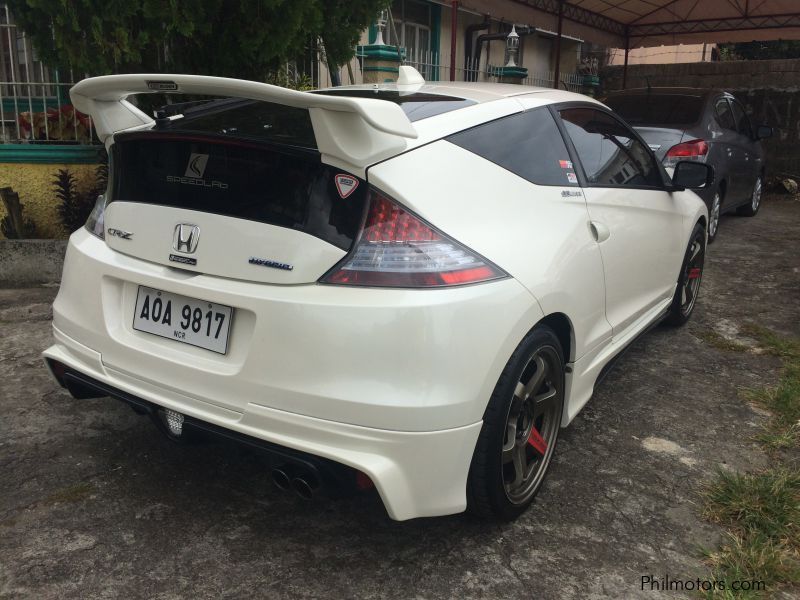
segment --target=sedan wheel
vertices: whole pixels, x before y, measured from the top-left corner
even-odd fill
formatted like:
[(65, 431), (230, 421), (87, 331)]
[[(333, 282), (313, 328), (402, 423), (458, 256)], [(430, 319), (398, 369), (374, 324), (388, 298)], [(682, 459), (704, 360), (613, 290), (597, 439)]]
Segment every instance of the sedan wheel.
[(721, 211), (721, 195), (719, 190), (717, 190), (712, 200), (709, 212), (708, 235), (708, 243), (712, 243), (717, 236)]
[(751, 217), (756, 215), (760, 207), (762, 196), (762, 181), (761, 177), (758, 177), (754, 185), (750, 203), (739, 208), (737, 212), (742, 215)]
[(492, 516), (508, 519), (516, 518), (529, 506), (541, 486), (548, 469), (559, 433), (564, 399), (564, 363), (561, 347), (557, 337), (549, 327), (537, 326), (522, 342), (506, 366), (489, 403), (471, 466), (468, 487), (468, 509), (481, 516)]

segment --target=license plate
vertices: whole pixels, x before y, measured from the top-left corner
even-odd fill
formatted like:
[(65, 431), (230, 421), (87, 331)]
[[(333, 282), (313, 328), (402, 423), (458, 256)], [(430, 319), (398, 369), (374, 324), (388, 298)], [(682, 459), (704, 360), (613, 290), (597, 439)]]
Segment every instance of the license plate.
[(205, 349), (222, 354), (226, 354), (233, 311), (231, 307), (175, 294), (146, 287), (139, 285), (133, 324), (134, 329)]

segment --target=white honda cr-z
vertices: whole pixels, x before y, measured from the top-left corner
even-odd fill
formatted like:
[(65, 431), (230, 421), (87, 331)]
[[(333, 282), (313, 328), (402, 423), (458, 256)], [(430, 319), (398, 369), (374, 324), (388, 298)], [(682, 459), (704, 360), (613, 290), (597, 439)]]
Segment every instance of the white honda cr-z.
[[(472, 511), (509, 520), (524, 512), (543, 482), (559, 433), (588, 401), (605, 366), (639, 334), (663, 319), (678, 325), (688, 320), (698, 295), (706, 243), (706, 206), (690, 189), (709, 185), (714, 173), (703, 163), (679, 162), (671, 179), (639, 136), (602, 104), (575, 93), (516, 85), (425, 82), (411, 67), (401, 67), (398, 83), (298, 92), (256, 82), (190, 75), (119, 75), (86, 79), (70, 90), (74, 106), (90, 115), (109, 155), (110, 181), (84, 228), (71, 235), (53, 316), (54, 345), (43, 353), (51, 373), (77, 398), (112, 396), (149, 415), (172, 440), (210, 432), (260, 448), (270, 455), (275, 483), (307, 497), (326, 484), (374, 485), (394, 520)], [(169, 105), (149, 116), (126, 98), (150, 92), (206, 95), (224, 99)]]

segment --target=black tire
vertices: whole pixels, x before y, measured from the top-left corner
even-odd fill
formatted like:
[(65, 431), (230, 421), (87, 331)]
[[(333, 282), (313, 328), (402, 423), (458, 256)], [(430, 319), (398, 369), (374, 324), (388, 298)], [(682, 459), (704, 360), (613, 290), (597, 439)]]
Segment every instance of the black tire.
[(693, 229), (683, 261), (678, 279), (678, 283), (665, 323), (674, 326), (679, 326), (685, 324), (691, 316), (699, 293), (703, 270), (706, 245), (706, 233), (704, 228), (699, 222)]
[[(564, 362), (563, 351), (556, 335), (549, 327), (541, 325), (534, 328), (519, 345), (503, 370), (486, 409), (482, 427), (471, 463), (467, 487), (468, 511), (482, 518), (491, 517), (506, 521), (515, 519), (528, 508), (541, 486), (548, 469), (558, 437), (564, 402)], [(516, 476), (518, 470), (529, 475), (521, 478)]]
[(712, 198), (709, 203), (708, 209), (709, 213), (709, 219), (707, 231), (707, 243), (710, 244), (716, 239), (719, 231), (719, 226), (722, 209), (722, 203), (724, 199), (723, 193), (721, 188), (717, 188)]
[(762, 176), (758, 176), (755, 183), (751, 196), (750, 203), (740, 206), (737, 210), (737, 214), (748, 217), (752, 217), (756, 215), (760, 208), (763, 190)]

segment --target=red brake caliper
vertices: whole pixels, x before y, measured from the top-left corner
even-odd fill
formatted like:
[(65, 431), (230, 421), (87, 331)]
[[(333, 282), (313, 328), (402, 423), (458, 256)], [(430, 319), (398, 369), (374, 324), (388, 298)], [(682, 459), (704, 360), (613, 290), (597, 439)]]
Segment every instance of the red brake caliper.
[(542, 437), (534, 425), (532, 427), (527, 441), (540, 455), (544, 456), (546, 452), (548, 445), (546, 441)]
[(698, 279), (701, 275), (701, 269), (698, 267), (693, 268), (689, 269), (688, 274), (687, 276), (689, 280)]

